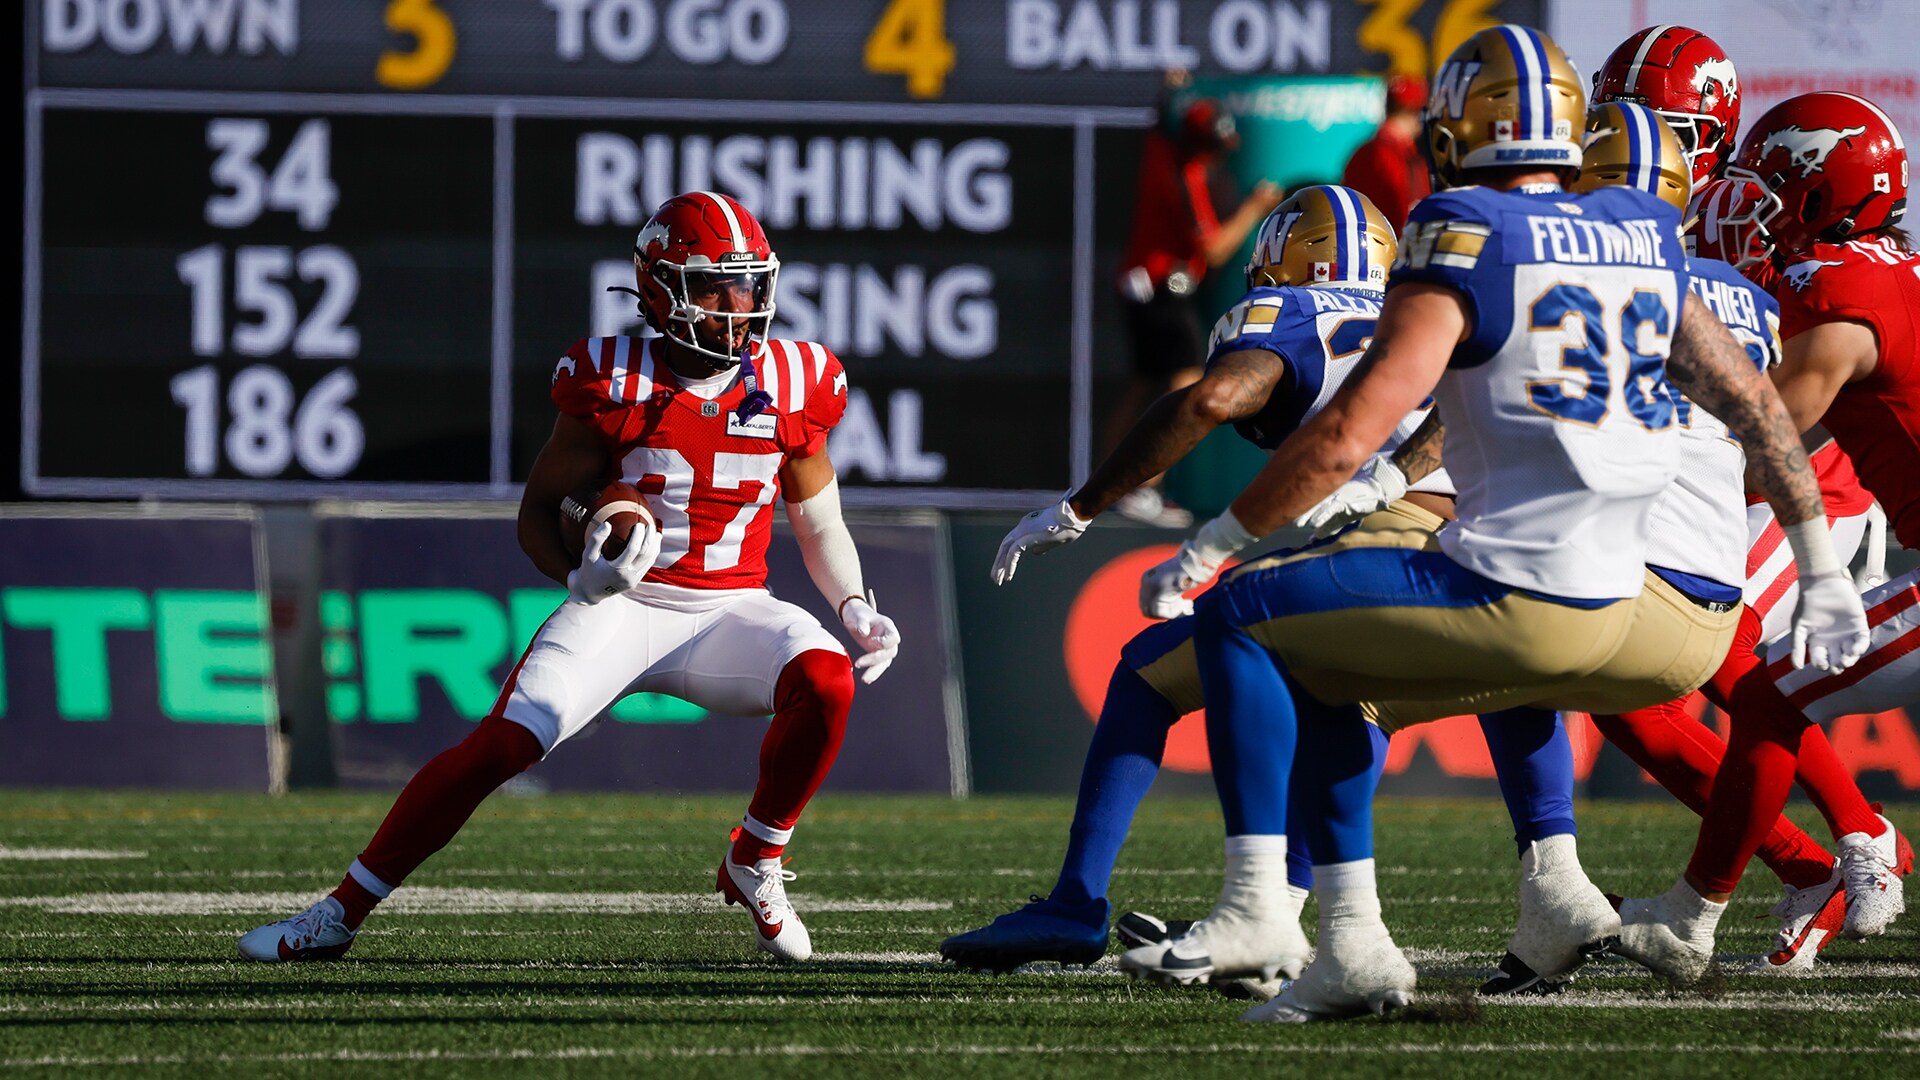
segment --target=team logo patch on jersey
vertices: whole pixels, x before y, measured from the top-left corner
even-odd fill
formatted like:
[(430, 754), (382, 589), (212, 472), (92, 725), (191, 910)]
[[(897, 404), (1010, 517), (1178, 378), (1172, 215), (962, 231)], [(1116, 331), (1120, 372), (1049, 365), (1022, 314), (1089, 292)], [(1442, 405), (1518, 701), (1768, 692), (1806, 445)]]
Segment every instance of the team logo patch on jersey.
[(1841, 261), (1808, 260), (1789, 268), (1783, 275), (1788, 284), (1792, 286), (1797, 293), (1803, 291), (1811, 284), (1811, 278), (1823, 267), (1843, 265)]
[(726, 435), (733, 436), (767, 439), (775, 439), (776, 429), (776, 418), (773, 414), (764, 412), (755, 415), (743, 423), (739, 419), (737, 413), (728, 413)]

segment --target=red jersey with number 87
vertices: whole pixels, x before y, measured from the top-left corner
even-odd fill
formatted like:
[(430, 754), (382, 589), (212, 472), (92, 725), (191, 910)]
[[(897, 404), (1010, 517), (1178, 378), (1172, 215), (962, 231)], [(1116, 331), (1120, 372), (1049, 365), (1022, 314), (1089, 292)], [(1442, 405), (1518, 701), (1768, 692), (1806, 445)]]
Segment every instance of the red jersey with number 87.
[(750, 365), (772, 405), (743, 422), (738, 413), (748, 393), (743, 377), (711, 402), (687, 391), (651, 347), (658, 340), (623, 337), (582, 338), (556, 364), (551, 391), (556, 406), (598, 431), (615, 466), (613, 475), (641, 490), (661, 529), (661, 551), (645, 581), (691, 589), (765, 588), (767, 553), (781, 468), (787, 460), (820, 453), (847, 402), (847, 379), (841, 363), (824, 345), (773, 339), (760, 343)]
[(1782, 308), (1782, 338), (1788, 340), (1813, 326), (1840, 320), (1858, 321), (1872, 327), (1878, 342), (1878, 361), (1871, 375), (1842, 387), (1821, 422), (1852, 461), (1866, 489), (1880, 502), (1901, 545), (1920, 548), (1920, 328), (1914, 323), (1920, 308), (1920, 257), (1900, 250), (1885, 238), (1837, 245), (1820, 244), (1783, 272), (1776, 292)]

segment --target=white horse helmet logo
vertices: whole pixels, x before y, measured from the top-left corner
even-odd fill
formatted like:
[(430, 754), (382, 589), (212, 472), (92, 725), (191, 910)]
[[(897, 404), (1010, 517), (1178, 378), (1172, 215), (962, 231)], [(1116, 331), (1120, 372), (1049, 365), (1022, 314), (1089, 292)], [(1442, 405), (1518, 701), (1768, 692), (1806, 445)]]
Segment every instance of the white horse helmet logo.
[(1702, 97), (1702, 109), (1711, 109), (1722, 101), (1729, 102), (1737, 100), (1739, 93), (1735, 68), (1730, 60), (1722, 58), (1704, 61), (1696, 66), (1694, 82)]
[(1786, 148), (1790, 155), (1790, 164), (1799, 166), (1802, 178), (1822, 169), (1825, 161), (1841, 142), (1866, 134), (1865, 126), (1840, 129), (1831, 128), (1803, 130), (1797, 126), (1789, 126), (1768, 136), (1763, 145), (1761, 154), (1763, 158), (1778, 148)]
[(1795, 265), (1784, 272), (1784, 279), (1798, 292), (1804, 291), (1809, 285), (1814, 274), (1824, 267), (1844, 265), (1839, 261), (1806, 260)]

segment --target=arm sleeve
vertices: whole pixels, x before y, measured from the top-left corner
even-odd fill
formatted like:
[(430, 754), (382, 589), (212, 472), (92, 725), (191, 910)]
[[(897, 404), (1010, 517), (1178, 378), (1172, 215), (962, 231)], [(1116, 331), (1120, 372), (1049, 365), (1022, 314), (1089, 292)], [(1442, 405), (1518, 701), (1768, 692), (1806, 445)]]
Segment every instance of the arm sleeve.
[(843, 521), (836, 477), (809, 499), (786, 503), (787, 513), (811, 579), (837, 615), (842, 604), (849, 598), (864, 596), (865, 591), (857, 549)]

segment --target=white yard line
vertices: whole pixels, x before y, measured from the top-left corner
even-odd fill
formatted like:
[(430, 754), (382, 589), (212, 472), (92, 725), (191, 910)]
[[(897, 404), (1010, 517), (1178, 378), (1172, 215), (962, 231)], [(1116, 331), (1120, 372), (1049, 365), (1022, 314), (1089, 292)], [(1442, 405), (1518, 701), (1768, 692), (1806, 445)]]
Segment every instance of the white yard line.
[[(1175, 1057), (1229, 1053), (1272, 1055), (1277, 1049), (1272, 1041), (1171, 1046), (1059, 1045), (957, 1045), (697, 1047), (571, 1047), (543, 1049), (373, 1051), (345, 1050), (248, 1055), (134, 1055), (112, 1056), (56, 1055), (0, 1059), (0, 1068), (61, 1068), (116, 1066), (273, 1064), (303, 1062), (382, 1063), (607, 1059), (633, 1060), (979, 1056), (1111, 1057), (1128, 1058)], [(1624, 1044), (1569, 1043), (1463, 1044), (1401, 1042), (1363, 1045), (1287, 1046), (1284, 1052), (1295, 1055), (1370, 1056), (1428, 1053), (1453, 1055), (1570, 1054), (1608, 1055), (1739, 1054), (1821, 1057), (1870, 1054), (1902, 1056), (1920, 1055), (1920, 1046), (1777, 1046), (1750, 1044)]]
[(54, 861), (141, 859), (148, 857), (147, 851), (107, 849), (10, 847), (0, 844), (0, 861)]
[[(382, 915), (427, 915), (542, 912), (616, 915), (717, 913), (724, 909), (717, 896), (679, 893), (621, 892), (537, 892), (520, 890), (453, 887), (419, 887), (398, 891), (381, 908)], [(57, 914), (176, 916), (199, 915), (289, 915), (313, 903), (316, 892), (131, 892), (0, 898), (0, 907), (33, 907)], [(925, 912), (951, 909), (951, 901), (826, 899), (795, 894), (794, 905), (804, 912)]]

